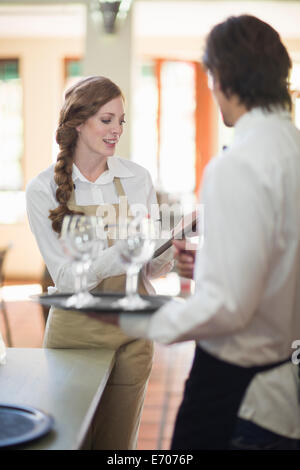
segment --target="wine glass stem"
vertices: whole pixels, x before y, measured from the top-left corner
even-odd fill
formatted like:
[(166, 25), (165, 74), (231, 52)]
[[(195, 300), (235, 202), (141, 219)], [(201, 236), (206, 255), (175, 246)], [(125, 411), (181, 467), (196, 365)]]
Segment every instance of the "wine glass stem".
[(135, 267), (131, 267), (127, 270), (126, 277), (126, 296), (128, 297), (132, 297), (136, 295), (137, 294), (138, 284), (138, 278), (139, 270), (138, 268), (134, 266)]
[(75, 266), (75, 291), (77, 294), (81, 292), (82, 288), (82, 263), (80, 262), (76, 262), (74, 268)]
[(89, 268), (90, 264), (88, 261), (78, 261), (75, 266), (75, 292), (77, 293), (86, 292), (88, 291), (87, 284), (87, 272)]
[(89, 266), (89, 264), (86, 260), (86, 262), (83, 262), (82, 268), (81, 281), (81, 290), (82, 292), (86, 292), (88, 291), (87, 284), (87, 274)]

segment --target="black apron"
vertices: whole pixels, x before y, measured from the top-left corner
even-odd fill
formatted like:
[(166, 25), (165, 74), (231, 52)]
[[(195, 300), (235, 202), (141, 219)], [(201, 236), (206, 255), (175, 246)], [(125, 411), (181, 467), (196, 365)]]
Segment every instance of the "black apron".
[(239, 409), (248, 386), (256, 374), (279, 366), (290, 361), (290, 357), (282, 361), (262, 366), (244, 367), (224, 361), (213, 356), (198, 346), (196, 346), (195, 356), (188, 380), (186, 381), (184, 395), (177, 416), (170, 450), (204, 450), (228, 449), (233, 435)]

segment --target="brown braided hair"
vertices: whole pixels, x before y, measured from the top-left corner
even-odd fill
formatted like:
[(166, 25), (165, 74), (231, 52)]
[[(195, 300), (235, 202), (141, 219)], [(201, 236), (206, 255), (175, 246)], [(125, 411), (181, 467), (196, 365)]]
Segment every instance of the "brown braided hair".
[(55, 209), (49, 211), (49, 218), (52, 222), (52, 228), (55, 232), (60, 233), (63, 219), (65, 215), (82, 213), (69, 210), (67, 205), (73, 189), (72, 170), (74, 152), (76, 147), (78, 134), (76, 128), (83, 123), (90, 117), (97, 113), (100, 108), (113, 99), (119, 96), (123, 96), (119, 87), (107, 78), (99, 76), (92, 76), (81, 80), (67, 90), (65, 94), (65, 100), (60, 113), (58, 127), (56, 133), (56, 139), (60, 150), (58, 154), (54, 172), (54, 180), (57, 185), (56, 196), (59, 206)]

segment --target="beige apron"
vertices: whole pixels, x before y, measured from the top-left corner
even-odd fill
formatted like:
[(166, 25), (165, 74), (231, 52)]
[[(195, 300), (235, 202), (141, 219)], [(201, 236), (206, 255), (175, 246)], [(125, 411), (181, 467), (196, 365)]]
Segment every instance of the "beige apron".
[[(83, 312), (64, 310), (51, 307), (46, 327), (44, 342), (44, 348), (103, 348), (116, 350), (115, 364), (96, 411), (91, 428), (84, 445), (83, 449), (106, 450), (131, 450), (136, 448), (138, 431), (147, 384), (152, 365), (153, 349), (153, 343), (147, 340), (136, 340), (125, 335), (120, 328), (86, 316)], [(94, 291), (113, 292), (124, 292), (126, 279), (125, 275), (111, 277), (103, 280)], [(74, 190), (68, 204), (69, 209), (82, 212), (87, 215), (95, 215), (99, 205), (85, 206), (76, 206)], [(125, 195), (120, 179), (115, 177), (114, 182), (119, 197)], [(139, 293), (147, 293), (141, 277), (139, 283)], [(119, 216), (119, 204), (114, 204), (115, 214)], [(109, 246), (113, 245), (113, 240), (109, 239)], [(101, 205), (101, 210), (105, 209), (105, 205)]]

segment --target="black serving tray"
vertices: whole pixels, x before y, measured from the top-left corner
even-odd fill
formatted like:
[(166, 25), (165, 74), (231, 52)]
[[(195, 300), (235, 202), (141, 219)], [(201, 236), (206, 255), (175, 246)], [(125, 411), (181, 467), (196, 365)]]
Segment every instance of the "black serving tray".
[(18, 445), (32, 441), (41, 437), (48, 433), (52, 428), (54, 424), (54, 420), (53, 417), (38, 409), (26, 406), (21, 406), (14, 404), (0, 403), (0, 448), (5, 448)]
[(172, 300), (183, 301), (182, 299), (175, 298), (170, 296), (158, 295), (148, 296), (150, 295), (142, 295), (141, 297), (149, 302), (149, 305), (143, 309), (133, 310), (127, 310), (113, 306), (113, 303), (125, 295), (121, 293), (93, 293), (93, 297), (99, 298), (99, 304), (95, 306), (79, 308), (67, 307), (64, 305), (68, 297), (72, 296), (72, 293), (56, 293), (54, 294), (47, 294), (36, 296), (32, 296), (31, 298), (41, 304), (47, 306), (51, 306), (67, 310), (75, 310), (87, 312), (98, 312), (102, 314), (105, 313), (118, 313), (122, 312), (131, 313), (153, 313), (168, 302)]

